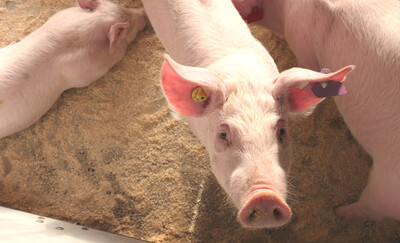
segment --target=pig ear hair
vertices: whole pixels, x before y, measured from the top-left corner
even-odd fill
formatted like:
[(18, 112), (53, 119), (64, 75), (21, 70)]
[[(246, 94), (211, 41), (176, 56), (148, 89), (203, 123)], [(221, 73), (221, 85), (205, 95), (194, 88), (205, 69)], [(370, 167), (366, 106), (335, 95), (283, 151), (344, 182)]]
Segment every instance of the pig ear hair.
[(124, 33), (123, 32), (129, 27), (129, 23), (128, 22), (124, 22), (122, 23), (116, 23), (111, 26), (108, 34), (109, 42), (109, 48), (111, 49), (115, 43), (117, 39), (121, 37)]
[(272, 93), (274, 98), (280, 102), (288, 106), (288, 111), (297, 113), (305, 111), (318, 102), (322, 101), (325, 97), (341, 95), (345, 94), (347, 91), (342, 83), (345, 79), (347, 74), (355, 68), (355, 66), (347, 66), (334, 73), (330, 73), (329, 69), (324, 69), (320, 72), (317, 72), (305, 69), (295, 68), (282, 72), (274, 82), (274, 85)]
[(207, 110), (215, 108), (223, 102), (224, 96), (222, 90), (218, 86), (220, 80), (217, 76), (208, 71), (207, 69), (203, 68), (184, 66), (175, 62), (170, 56), (166, 55), (164, 63), (161, 72), (161, 86), (168, 101), (177, 112), (185, 116), (199, 117), (207, 113)]
[(79, 6), (83, 9), (89, 9), (91, 11), (95, 10), (97, 7), (99, 3), (99, 0), (78, 0), (78, 2)]

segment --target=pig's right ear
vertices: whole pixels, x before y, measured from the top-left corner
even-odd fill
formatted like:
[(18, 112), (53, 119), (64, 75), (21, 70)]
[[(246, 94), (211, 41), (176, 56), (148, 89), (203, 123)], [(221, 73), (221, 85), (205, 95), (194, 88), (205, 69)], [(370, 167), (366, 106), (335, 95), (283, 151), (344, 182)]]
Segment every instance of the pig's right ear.
[(119, 39), (123, 38), (126, 35), (129, 24), (128, 22), (118, 22), (120, 23), (116, 23), (111, 26), (108, 34), (109, 44), (109, 48), (111, 49)]
[(176, 111), (185, 116), (199, 117), (207, 113), (207, 111), (217, 107), (223, 103), (224, 99), (224, 93), (221, 87), (221, 82), (218, 77), (204, 68), (190, 67), (181, 65), (175, 62), (170, 56), (166, 55), (164, 63), (161, 72), (161, 82), (164, 93), (168, 101), (176, 110)]
[[(347, 74), (355, 68), (350, 65), (339, 70), (333, 73), (327, 70), (323, 70), (322, 72), (315, 72), (311, 70), (299, 68), (292, 68), (281, 73), (274, 82), (272, 93), (273, 97), (280, 103), (286, 106), (288, 111), (295, 113), (302, 112), (308, 109), (326, 97), (333, 96), (342, 95), (346, 93), (346, 89), (342, 83), (345, 79)], [(297, 86), (303, 86), (301, 88)]]
[(78, 2), (79, 6), (83, 9), (89, 9), (91, 11), (95, 10), (99, 2), (98, 0), (78, 0)]

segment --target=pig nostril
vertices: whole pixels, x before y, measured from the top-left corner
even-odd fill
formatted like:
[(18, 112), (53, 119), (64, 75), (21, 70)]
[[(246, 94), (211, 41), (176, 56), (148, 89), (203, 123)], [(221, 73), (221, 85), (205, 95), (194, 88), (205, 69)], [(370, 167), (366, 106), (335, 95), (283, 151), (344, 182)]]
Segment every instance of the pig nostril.
[(276, 220), (280, 220), (282, 217), (282, 215), (279, 209), (277, 208), (276, 207), (273, 211), (273, 214)]
[[(262, 214), (260, 211), (261, 210), (255, 209), (251, 209), (253, 210), (250, 210), (248, 216), (250, 220), (254, 220)], [(272, 210), (273, 218), (274, 216), (275, 220), (281, 220), (283, 216), (281, 212), (278, 208), (276, 208)]]
[(252, 209), (254, 210), (250, 210), (249, 219), (252, 220), (253, 220), (260, 214), (258, 210), (256, 209)]

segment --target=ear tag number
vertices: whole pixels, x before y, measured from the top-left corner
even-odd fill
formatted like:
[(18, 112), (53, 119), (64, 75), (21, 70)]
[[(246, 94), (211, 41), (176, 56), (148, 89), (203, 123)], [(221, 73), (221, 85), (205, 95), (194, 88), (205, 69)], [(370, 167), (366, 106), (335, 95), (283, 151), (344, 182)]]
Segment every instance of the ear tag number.
[(206, 93), (205, 92), (203, 87), (198, 86), (198, 87), (195, 88), (192, 92), (192, 99), (196, 102), (201, 102), (205, 101), (208, 97)]

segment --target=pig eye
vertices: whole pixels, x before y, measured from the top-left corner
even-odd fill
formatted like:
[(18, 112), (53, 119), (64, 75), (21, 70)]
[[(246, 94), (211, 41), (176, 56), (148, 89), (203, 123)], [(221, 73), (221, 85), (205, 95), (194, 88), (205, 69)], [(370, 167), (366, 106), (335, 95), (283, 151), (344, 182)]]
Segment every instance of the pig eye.
[(218, 130), (216, 134), (216, 138), (215, 148), (217, 152), (222, 152), (226, 150), (230, 145), (232, 141), (231, 140), (231, 132), (228, 124), (222, 124), (220, 126), (219, 124)]
[(287, 133), (286, 130), (285, 125), (285, 121), (281, 119), (280, 119), (277, 124), (276, 130), (277, 134), (277, 138), (280, 143), (283, 143), (285, 139)]
[(227, 133), (225, 132), (221, 132), (219, 136), (222, 140), (227, 140)]
[(225, 144), (229, 143), (231, 139), (230, 136), (230, 130), (229, 125), (225, 124), (221, 124), (219, 127), (218, 133), (217, 136), (221, 142), (224, 142)]

